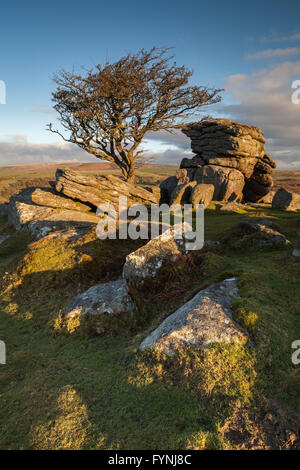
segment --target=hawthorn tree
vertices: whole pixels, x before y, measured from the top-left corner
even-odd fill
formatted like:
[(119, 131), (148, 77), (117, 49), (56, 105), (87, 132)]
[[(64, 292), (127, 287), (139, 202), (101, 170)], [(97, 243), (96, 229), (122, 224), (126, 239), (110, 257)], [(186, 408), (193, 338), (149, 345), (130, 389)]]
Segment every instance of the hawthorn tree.
[(53, 79), (58, 86), (52, 97), (54, 108), (58, 113), (63, 130), (54, 129), (52, 124), (47, 125), (49, 131), (59, 134), (65, 141), (73, 143), (89, 153), (100, 159), (115, 163), (121, 170), (126, 180), (133, 182), (137, 165), (143, 157), (143, 151), (138, 149), (147, 132), (165, 130), (170, 132), (179, 125), (179, 119), (185, 119), (191, 114), (197, 113), (205, 106), (220, 102), (220, 89), (214, 89), (203, 86), (189, 86), (189, 79), (193, 73), (184, 66), (178, 66), (176, 62), (170, 63), (174, 56), (167, 56), (168, 48), (153, 47), (150, 51), (141, 50), (135, 54), (129, 54), (114, 63), (106, 62), (104, 66), (99, 65), (81, 75), (74, 72), (61, 71)]

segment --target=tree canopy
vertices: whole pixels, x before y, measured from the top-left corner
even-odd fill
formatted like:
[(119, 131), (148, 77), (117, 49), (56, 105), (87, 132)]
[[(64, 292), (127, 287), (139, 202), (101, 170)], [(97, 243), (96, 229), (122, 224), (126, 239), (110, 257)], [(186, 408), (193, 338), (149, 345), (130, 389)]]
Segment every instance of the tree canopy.
[(49, 130), (60, 135), (65, 141), (73, 143), (98, 158), (117, 164), (128, 181), (134, 179), (136, 165), (143, 159), (143, 152), (138, 148), (147, 132), (164, 130), (169, 131), (179, 126), (179, 121), (202, 110), (203, 107), (219, 102), (221, 89), (214, 89), (203, 86), (188, 85), (193, 72), (184, 66), (178, 66), (167, 53), (169, 49), (153, 47), (150, 51), (141, 50), (134, 54), (129, 54), (112, 63), (108, 62), (103, 65), (98, 65), (82, 74), (62, 70), (53, 78), (58, 87), (52, 95), (54, 109), (58, 112), (62, 130), (54, 129), (52, 124), (47, 125)]

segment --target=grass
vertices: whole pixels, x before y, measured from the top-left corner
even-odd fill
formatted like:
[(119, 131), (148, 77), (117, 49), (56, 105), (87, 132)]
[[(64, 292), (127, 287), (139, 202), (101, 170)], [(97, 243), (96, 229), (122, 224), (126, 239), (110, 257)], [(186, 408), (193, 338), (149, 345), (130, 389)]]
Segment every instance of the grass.
[[(62, 326), (61, 315), (72, 298), (94, 284), (119, 278), (126, 255), (141, 245), (140, 241), (97, 240), (93, 231), (73, 243), (63, 239), (43, 239), (34, 243), (25, 229), (14, 234), (1, 218), (1, 233), (10, 233), (11, 237), (0, 245), (0, 337), (7, 346), (7, 364), (0, 366), (1, 426), (0, 449), (216, 449), (295, 448), (299, 413), (299, 368), (291, 363), (291, 343), (299, 337), (299, 284), (300, 262), (291, 256), (292, 248), (235, 250), (228, 247), (217, 253), (207, 253), (188, 275), (168, 279), (164, 289), (144, 301), (136, 318), (122, 322), (101, 336), (93, 336), (83, 329), (82, 334), (68, 334)], [(233, 275), (239, 275), (240, 297), (233, 305), (235, 319), (250, 331), (249, 345), (214, 345), (200, 352), (181, 350), (175, 358), (168, 358), (161, 354), (137, 353), (138, 345), (164, 318), (206, 285)], [(206, 211), (205, 222), (206, 239), (219, 240), (224, 232), (245, 217), (270, 217), (293, 244), (300, 229), (298, 214), (249, 207), (242, 213), (221, 213), (217, 207)]]

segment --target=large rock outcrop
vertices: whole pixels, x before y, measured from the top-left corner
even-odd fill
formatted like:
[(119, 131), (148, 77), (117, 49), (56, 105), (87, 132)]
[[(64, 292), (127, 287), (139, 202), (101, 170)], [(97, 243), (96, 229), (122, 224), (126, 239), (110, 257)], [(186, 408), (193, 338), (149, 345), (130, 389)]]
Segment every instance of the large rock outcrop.
[(148, 349), (161, 351), (170, 356), (174, 355), (180, 349), (191, 347), (197, 349), (201, 349), (215, 343), (234, 343), (245, 344), (248, 339), (248, 335), (232, 318), (231, 303), (233, 299), (239, 296), (237, 284), (235, 277), (210, 286), (197, 294), (189, 301), (164, 320), (159, 327), (150, 334), (141, 344), (139, 348), (141, 351)]
[[(213, 199), (221, 201), (244, 201), (257, 202), (269, 192), (273, 185), (272, 173), (276, 165), (270, 156), (266, 154), (264, 133), (258, 128), (249, 126), (225, 119), (211, 119), (185, 125), (181, 131), (190, 138), (192, 151), (196, 154), (193, 158), (184, 158), (180, 164), (181, 172), (175, 173), (179, 186), (184, 179), (185, 184), (195, 181), (199, 184), (213, 184), (215, 189)], [(171, 186), (174, 193), (174, 179), (169, 180), (161, 185), (162, 191), (167, 192)]]
[(56, 173), (56, 181), (52, 184), (52, 188), (27, 188), (12, 196), (9, 203), (1, 206), (1, 214), (8, 216), (8, 222), (18, 230), (25, 224), (36, 238), (40, 238), (52, 232), (73, 228), (77, 229), (94, 226), (101, 220), (96, 214), (96, 208), (102, 203), (111, 203), (118, 208), (119, 196), (127, 196), (128, 205), (139, 203), (149, 204), (159, 202), (160, 191), (151, 192), (141, 187), (130, 184), (114, 176), (90, 176), (78, 171), (66, 169), (58, 169)]

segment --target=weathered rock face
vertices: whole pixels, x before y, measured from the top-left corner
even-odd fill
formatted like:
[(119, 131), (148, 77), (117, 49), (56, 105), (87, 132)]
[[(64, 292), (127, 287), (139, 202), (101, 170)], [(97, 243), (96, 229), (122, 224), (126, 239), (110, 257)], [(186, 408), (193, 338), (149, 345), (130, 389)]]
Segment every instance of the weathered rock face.
[[(215, 188), (213, 199), (225, 201), (244, 201), (256, 202), (269, 192), (273, 184), (272, 173), (276, 165), (270, 156), (265, 153), (265, 139), (261, 130), (255, 127), (244, 125), (227, 119), (214, 119), (185, 125), (182, 132), (191, 138), (192, 151), (197, 154), (192, 159), (184, 158), (180, 167), (184, 170), (187, 177), (184, 182), (188, 183), (195, 180), (199, 183), (206, 184), (213, 184)], [(178, 184), (182, 184), (182, 175), (176, 174)]]
[(273, 185), (273, 180), (271, 174), (265, 173), (260, 170), (260, 166), (257, 164), (254, 168), (253, 174), (250, 178), (246, 179), (245, 186), (243, 192), (245, 200), (255, 202), (259, 200), (263, 196), (267, 195), (270, 189)]
[(296, 257), (300, 257), (300, 232), (296, 241), (296, 242), (292, 255)]
[(211, 202), (212, 201), (215, 189), (213, 184), (197, 184), (192, 190), (190, 201), (193, 207), (194, 207), (198, 204), (203, 204), (205, 209), (208, 207)]
[(173, 265), (180, 260), (183, 256), (184, 249), (182, 249), (179, 239), (178, 242), (174, 237), (174, 232), (168, 230), (161, 235), (151, 240), (145, 245), (127, 256), (123, 269), (123, 278), (126, 282), (130, 290), (137, 289), (143, 289), (146, 284), (151, 280), (155, 278), (159, 281), (159, 271), (169, 265)]
[(55, 194), (53, 190), (49, 189), (31, 188), (27, 188), (12, 196), (6, 210), (8, 217), (8, 222), (16, 228), (18, 229), (29, 222), (38, 219), (46, 218), (54, 214), (58, 213), (73, 211), (86, 213), (90, 211), (90, 207), (72, 200)]
[(197, 349), (204, 348), (214, 343), (234, 343), (245, 344), (248, 339), (248, 335), (238, 324), (233, 321), (230, 307), (231, 301), (239, 295), (236, 279), (232, 278), (213, 285), (201, 291), (197, 294), (189, 301), (164, 320), (161, 325), (148, 336), (141, 344), (139, 348), (141, 350), (149, 349), (162, 351), (166, 354), (170, 356), (174, 355), (179, 349), (190, 347)]
[(197, 182), (193, 181), (194, 182), (185, 182), (177, 185), (173, 191), (170, 198), (170, 205), (175, 204), (182, 204), (187, 203), (190, 201), (192, 189), (196, 186)]
[(213, 119), (197, 123), (188, 124), (183, 130), (186, 135), (192, 139), (192, 148), (193, 152), (205, 158), (214, 157), (220, 155), (229, 157), (239, 155), (246, 158), (251, 157), (263, 157), (265, 153), (263, 132), (256, 127), (248, 126), (226, 119)]
[(214, 191), (213, 200), (233, 201), (242, 199), (243, 197), (242, 193), (245, 182), (243, 175), (240, 171), (232, 168), (226, 168), (214, 165), (208, 165), (197, 168), (193, 178), (199, 183), (210, 184), (214, 185)]
[(44, 190), (37, 188), (28, 188), (11, 197), (7, 210), (8, 219), (8, 223), (19, 229), (26, 224), (33, 234), (37, 234), (39, 239), (42, 233), (48, 233), (54, 230), (59, 230), (73, 226), (91, 226), (98, 223), (100, 219), (94, 213), (90, 212), (90, 207), (85, 205), (55, 194), (50, 190)]
[(83, 316), (87, 314), (92, 315), (119, 315), (117, 314), (132, 312), (135, 308), (131, 298), (128, 293), (127, 287), (124, 280), (119, 280), (93, 286), (83, 293), (77, 296), (68, 306), (65, 316), (67, 318), (71, 318), (79, 314)]
[(27, 226), (30, 231), (35, 237), (37, 240), (47, 235), (51, 232), (54, 232), (73, 228), (78, 229), (90, 228), (94, 226), (98, 223), (100, 219), (93, 213), (87, 213), (85, 212), (81, 213), (77, 211), (59, 210), (53, 212), (49, 215), (43, 214), (41, 218), (36, 220), (32, 220), (28, 222)]
[(14, 226), (17, 230), (27, 223), (33, 220), (46, 217), (52, 214), (54, 211), (52, 208), (39, 206), (28, 204), (18, 201), (11, 200), (9, 205), (8, 216), (8, 223)]
[(167, 203), (170, 201), (171, 195), (173, 191), (176, 187), (178, 182), (176, 176), (171, 176), (167, 178), (160, 184), (161, 198), (161, 202)]
[(31, 199), (33, 203), (42, 206), (54, 208), (65, 209), (76, 211), (85, 212), (90, 212), (91, 208), (88, 206), (79, 202), (73, 201), (72, 199), (55, 194), (52, 190), (36, 188), (33, 191), (31, 195)]
[(64, 170), (58, 169), (56, 173), (56, 183), (55, 187), (57, 192), (75, 200), (78, 200), (84, 203), (88, 203), (96, 207), (104, 203), (110, 203), (118, 205), (119, 200), (119, 196), (126, 196), (133, 202), (139, 201), (147, 204), (159, 202), (158, 195), (143, 188), (124, 182), (119, 178), (111, 175), (107, 176), (95, 176), (85, 175), (80, 172), (68, 169)]
[(283, 188), (278, 189), (278, 190), (274, 196), (272, 203), (272, 207), (275, 209), (290, 210), (300, 210), (300, 195), (286, 190)]
[(69, 305), (66, 310), (65, 319), (68, 320), (75, 317), (88, 317), (91, 321), (91, 325), (96, 333), (102, 333), (102, 327), (97, 323), (97, 319), (101, 319), (103, 315), (117, 316), (134, 312), (136, 308), (128, 292), (126, 284), (123, 280), (118, 280), (107, 283), (93, 286), (83, 293), (77, 296)]

